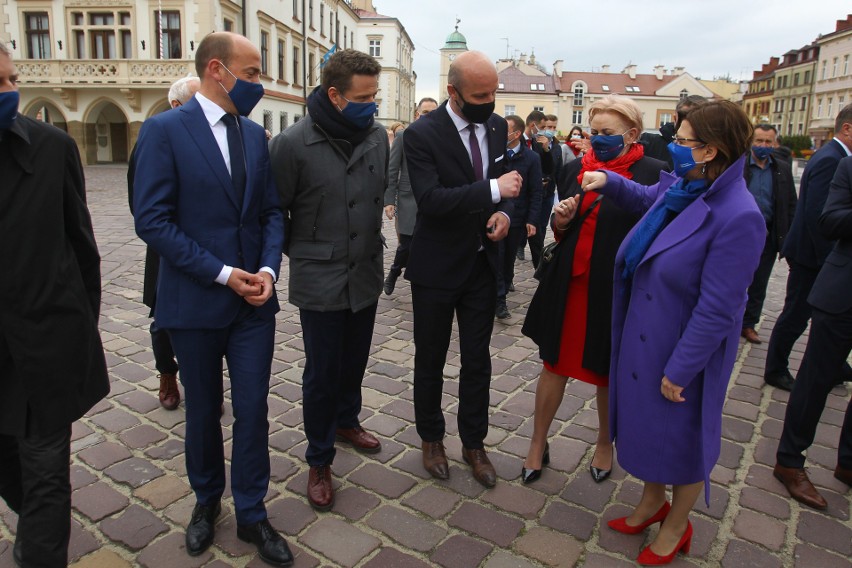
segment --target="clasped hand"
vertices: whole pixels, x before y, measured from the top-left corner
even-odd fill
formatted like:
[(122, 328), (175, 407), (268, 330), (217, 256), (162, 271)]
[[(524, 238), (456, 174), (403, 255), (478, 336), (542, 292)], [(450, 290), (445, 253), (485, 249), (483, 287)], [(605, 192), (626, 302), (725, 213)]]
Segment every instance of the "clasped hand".
[(274, 285), (272, 277), (268, 272), (263, 271), (253, 274), (237, 268), (233, 268), (227, 284), (235, 293), (244, 298), (246, 302), (256, 307), (263, 305), (271, 296), (274, 291)]

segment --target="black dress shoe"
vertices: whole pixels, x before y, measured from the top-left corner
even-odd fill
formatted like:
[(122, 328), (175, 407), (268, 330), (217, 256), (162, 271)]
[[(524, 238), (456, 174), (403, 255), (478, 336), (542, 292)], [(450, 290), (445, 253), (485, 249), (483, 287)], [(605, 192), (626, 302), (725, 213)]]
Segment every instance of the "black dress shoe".
[(191, 519), (186, 531), (186, 545), (187, 553), (191, 556), (197, 556), (203, 553), (213, 542), (215, 531), (215, 521), (221, 511), (221, 503), (218, 501), (214, 504), (206, 506), (197, 503), (194, 508)]
[[(603, 469), (592, 466), (590, 462), (589, 469), (590, 473), (593, 479), (596, 483), (600, 483), (604, 481), (609, 477), (611, 473), (611, 469)], [(592, 461), (594, 461), (594, 457), (593, 455)]]
[(383, 289), (385, 295), (391, 295), (394, 291), (396, 282), (398, 278), (401, 273), (401, 269), (391, 266), (388, 274), (384, 282)]
[[(529, 469), (525, 467), (522, 467), (522, 480), (523, 484), (529, 484), (539, 479), (541, 476), (542, 469)], [(550, 461), (549, 450), (549, 442), (546, 442), (545, 449), (542, 459), (542, 465), (549, 465)]]
[(499, 300), (499, 298), (496, 305), (495, 316), (499, 319), (507, 319), (511, 317), (511, 315), (508, 309), (506, 304), (505, 299)]
[(774, 387), (787, 391), (791, 391), (795, 380), (788, 370), (784, 375), (766, 375), (764, 379), (766, 383)]
[(240, 540), (253, 544), (257, 547), (260, 558), (265, 562), (271, 565), (281, 567), (288, 567), (293, 564), (294, 558), (286, 542), (270, 524), (267, 518), (252, 525), (238, 526), (237, 535)]

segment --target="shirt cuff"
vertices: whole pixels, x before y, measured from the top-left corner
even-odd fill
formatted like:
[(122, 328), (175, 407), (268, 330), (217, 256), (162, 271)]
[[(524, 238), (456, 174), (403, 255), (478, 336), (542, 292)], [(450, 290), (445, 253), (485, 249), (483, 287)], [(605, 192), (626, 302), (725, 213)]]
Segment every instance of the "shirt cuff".
[(506, 217), (506, 218), (509, 222), (511, 225), (511, 219), (510, 217), (506, 212), (502, 211), (497, 211), (500, 213)]
[(228, 281), (233, 270), (233, 267), (228, 266), (224, 265), (218, 276), (216, 277), (215, 282), (222, 285), (227, 285)]
[(496, 204), (501, 201), (501, 197), (499, 189), (498, 180), (496, 179), (490, 179), (490, 185), (491, 191), (492, 203)]
[(266, 272), (268, 273), (272, 276), (273, 282), (277, 282), (277, 277), (275, 272), (269, 267), (265, 266), (261, 268), (260, 268), (259, 272)]

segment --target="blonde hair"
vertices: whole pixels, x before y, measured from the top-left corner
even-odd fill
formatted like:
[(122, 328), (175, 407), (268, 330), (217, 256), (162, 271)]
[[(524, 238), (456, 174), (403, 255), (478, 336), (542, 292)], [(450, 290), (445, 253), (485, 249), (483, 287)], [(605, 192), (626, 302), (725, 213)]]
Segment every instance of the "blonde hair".
[(592, 104), (589, 109), (589, 120), (593, 119), (597, 114), (608, 112), (620, 116), (630, 127), (638, 129), (637, 140), (643, 129), (642, 112), (638, 105), (629, 97), (618, 95), (608, 95)]
[(395, 134), (402, 128), (405, 126), (402, 122), (393, 122), (388, 129), (388, 130)]

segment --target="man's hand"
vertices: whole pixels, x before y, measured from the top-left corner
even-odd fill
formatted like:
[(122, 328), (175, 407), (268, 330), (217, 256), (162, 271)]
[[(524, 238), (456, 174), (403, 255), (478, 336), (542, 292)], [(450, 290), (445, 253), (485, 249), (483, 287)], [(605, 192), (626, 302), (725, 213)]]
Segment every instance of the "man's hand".
[(543, 135), (536, 136), (536, 140), (540, 145), (545, 153), (550, 151), (550, 140), (547, 136)]
[(584, 192), (586, 192), (600, 189), (606, 185), (607, 178), (606, 174), (600, 171), (588, 171), (584, 173), (581, 185)]
[(258, 274), (251, 274), (238, 268), (233, 268), (226, 285), (241, 297), (254, 296), (261, 294), (262, 292), (263, 279)]
[(384, 211), (386, 216), (389, 220), (394, 218), (396, 211), (396, 207), (393, 205), (389, 205), (385, 206)]
[(496, 212), (488, 219), (486, 234), (489, 239), (496, 242), (506, 237), (508, 233), (510, 223), (506, 215), (500, 212)]
[(260, 294), (251, 296), (245, 296), (244, 299), (250, 304), (256, 307), (262, 306), (271, 296), (274, 292), (274, 284), (272, 275), (265, 271), (260, 271), (259, 273), (253, 276), (258, 276), (262, 279), (261, 286), (261, 290)]
[(591, 148), (590, 135), (588, 132), (583, 131), (582, 134), (583, 138), (575, 139), (570, 139), (568, 143), (577, 150), (582, 153), (588, 153)]
[(505, 199), (517, 197), (519, 193), (523, 180), (522, 176), (516, 171), (510, 171), (500, 177), (497, 180), (501, 198)]
[(526, 224), (527, 238), (531, 237), (535, 235), (537, 231), (535, 225), (531, 224)]

